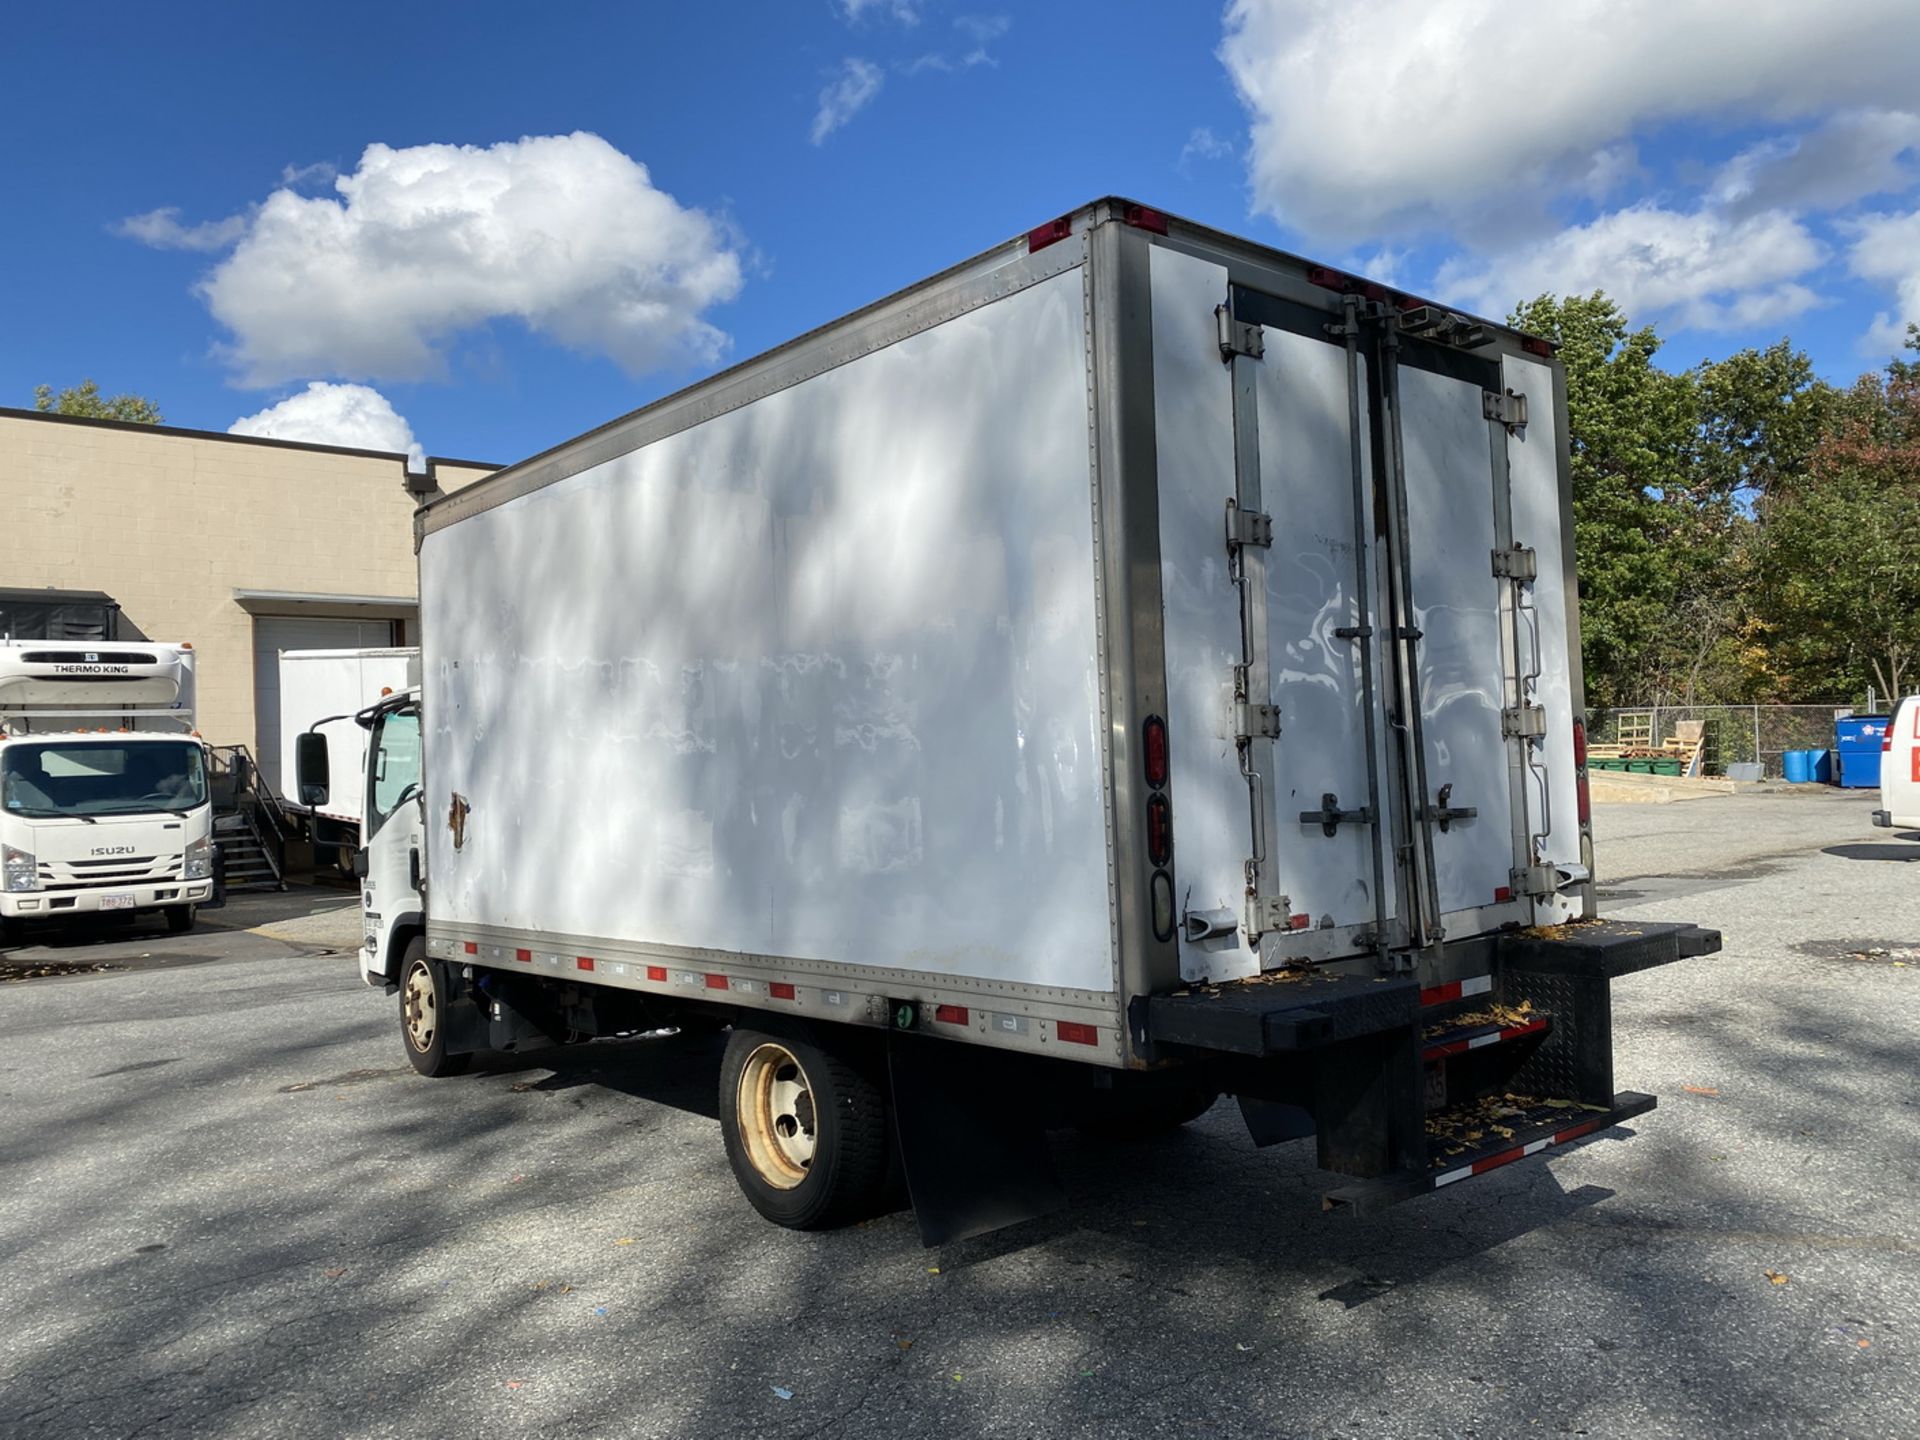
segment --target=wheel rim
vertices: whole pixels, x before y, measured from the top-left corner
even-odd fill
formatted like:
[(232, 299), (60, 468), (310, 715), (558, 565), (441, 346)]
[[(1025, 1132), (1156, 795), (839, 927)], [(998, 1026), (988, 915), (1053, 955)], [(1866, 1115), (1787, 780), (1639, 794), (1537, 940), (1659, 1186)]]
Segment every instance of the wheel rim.
[(741, 1073), (736, 1100), (739, 1129), (752, 1167), (769, 1184), (780, 1189), (793, 1189), (803, 1182), (810, 1171), (817, 1145), (816, 1116), (810, 1082), (798, 1059), (782, 1045), (766, 1041), (750, 1054)]
[(437, 1032), (437, 996), (429, 966), (422, 960), (414, 963), (409, 969), (403, 991), (403, 1024), (409, 1044), (418, 1052), (424, 1054), (430, 1049)]

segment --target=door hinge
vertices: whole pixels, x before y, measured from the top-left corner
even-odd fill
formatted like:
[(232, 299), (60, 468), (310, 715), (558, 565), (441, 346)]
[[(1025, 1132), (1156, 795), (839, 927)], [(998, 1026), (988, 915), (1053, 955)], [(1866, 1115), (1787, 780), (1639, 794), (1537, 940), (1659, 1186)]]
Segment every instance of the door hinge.
[(1299, 813), (1299, 819), (1302, 824), (1318, 824), (1326, 837), (1336, 837), (1341, 824), (1353, 824), (1372, 825), (1374, 818), (1370, 807), (1351, 810), (1340, 809), (1337, 794), (1323, 792), (1321, 809), (1317, 810), (1304, 810)]
[(1272, 544), (1272, 518), (1265, 513), (1243, 508), (1231, 497), (1226, 503), (1226, 541), (1230, 553), (1245, 548), (1270, 548)]
[(1242, 701), (1235, 704), (1235, 736), (1240, 741), (1278, 738), (1281, 733), (1280, 707), (1272, 704), (1261, 704)]
[(1230, 361), (1237, 356), (1243, 355), (1255, 359), (1264, 357), (1264, 339), (1262, 327), (1258, 324), (1237, 320), (1232, 314), (1229, 306), (1222, 304), (1215, 309), (1219, 350), (1223, 361)]
[(1527, 424), (1527, 399), (1524, 394), (1509, 390), (1504, 392), (1483, 390), (1483, 414), (1486, 419), (1502, 423), (1511, 433), (1516, 432)]
[(1516, 895), (1532, 897), (1553, 895), (1559, 892), (1560, 874), (1557, 866), (1550, 864), (1542, 864), (1514, 868), (1510, 873), (1511, 887)]
[(1546, 716), (1543, 707), (1526, 704), (1505, 708), (1502, 712), (1502, 732), (1504, 738), (1540, 738), (1546, 734)]
[(1510, 548), (1502, 549), (1496, 548), (1491, 553), (1492, 574), (1496, 577), (1520, 581), (1532, 581), (1537, 579), (1538, 569), (1537, 553), (1533, 548), (1516, 545)]
[(1248, 894), (1245, 923), (1250, 943), (1256, 943), (1262, 934), (1290, 930), (1291, 901), (1289, 896), (1281, 896)]

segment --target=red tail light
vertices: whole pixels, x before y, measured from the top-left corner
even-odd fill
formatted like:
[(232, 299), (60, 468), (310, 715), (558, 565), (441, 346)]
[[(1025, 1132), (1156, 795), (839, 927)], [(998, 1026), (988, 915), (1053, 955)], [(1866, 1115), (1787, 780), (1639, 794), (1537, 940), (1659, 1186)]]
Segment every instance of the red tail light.
[(969, 1025), (969, 1008), (950, 1004), (940, 1004), (935, 1007), (934, 1018), (937, 1022), (962, 1026)]
[(1587, 760), (1587, 741), (1583, 720), (1575, 719), (1572, 726), (1573, 746), (1573, 756), (1576, 769), (1578, 821), (1582, 827), (1589, 826), (1591, 818), (1591, 804)]
[(1169, 219), (1164, 213), (1142, 205), (1133, 204), (1127, 206), (1122, 213), (1122, 219), (1125, 224), (1164, 235), (1169, 232)]
[(1893, 747), (1892, 723), (1890, 719), (1887, 726), (1883, 733), (1881, 751), (1883, 755), (1890, 753)]
[(1167, 730), (1164, 720), (1157, 716), (1149, 716), (1143, 724), (1142, 733), (1146, 779), (1151, 787), (1157, 790), (1165, 787), (1169, 777), (1169, 754)]
[(1171, 808), (1167, 796), (1156, 794), (1149, 797), (1147, 804), (1147, 839), (1149, 859), (1155, 867), (1165, 866), (1171, 858), (1172, 843), (1171, 828)]
[(1067, 239), (1072, 233), (1071, 216), (1062, 216), (1028, 232), (1027, 238), (1030, 254), (1059, 241)]
[(1078, 1022), (1058, 1021), (1055, 1026), (1057, 1036), (1061, 1041), (1089, 1045), (1098, 1045), (1098, 1033), (1095, 1025)]

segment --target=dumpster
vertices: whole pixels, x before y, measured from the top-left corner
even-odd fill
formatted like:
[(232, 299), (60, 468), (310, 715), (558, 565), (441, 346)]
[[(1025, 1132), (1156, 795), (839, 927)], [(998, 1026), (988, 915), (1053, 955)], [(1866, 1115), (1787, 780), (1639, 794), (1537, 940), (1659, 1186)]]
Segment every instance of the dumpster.
[(1835, 722), (1835, 748), (1837, 759), (1837, 783), (1844, 788), (1875, 788), (1879, 787), (1882, 747), (1891, 717), (1883, 715), (1842, 717)]

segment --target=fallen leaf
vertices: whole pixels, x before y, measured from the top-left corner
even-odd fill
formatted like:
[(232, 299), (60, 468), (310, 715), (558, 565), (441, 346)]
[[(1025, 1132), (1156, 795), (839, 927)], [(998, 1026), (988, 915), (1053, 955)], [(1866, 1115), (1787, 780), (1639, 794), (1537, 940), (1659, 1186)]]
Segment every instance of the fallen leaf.
[(1871, 1341), (1863, 1338), (1856, 1341), (1857, 1348), (1864, 1349), (1870, 1347)]
[(953, 1382), (958, 1383), (963, 1381), (963, 1375), (959, 1372), (954, 1372), (951, 1377)]
[(1789, 1276), (1784, 1273), (1769, 1269), (1763, 1272), (1767, 1279), (1776, 1286), (1788, 1284)]
[(617, 1246), (626, 1246), (634, 1244), (635, 1242), (633, 1237), (619, 1237), (613, 1243)]
[(327, 1269), (323, 1272), (326, 1278), (333, 1279), (341, 1278), (346, 1272), (346, 1267), (336, 1267)]
[(1684, 1085), (1683, 1090), (1688, 1093), (1714, 1097), (1718, 1097), (1720, 1093), (1717, 1088), (1689, 1085)]
[(941, 1272), (940, 1267), (934, 1266), (936, 1267), (927, 1267), (927, 1273), (934, 1275), (939, 1275)]
[(512, 1390), (517, 1390), (523, 1387), (524, 1382), (517, 1380), (510, 1380), (505, 1383), (505, 1388)]
[(903, 1351), (910, 1351), (915, 1342), (909, 1338), (904, 1340), (896, 1340), (896, 1345), (899, 1350)]

